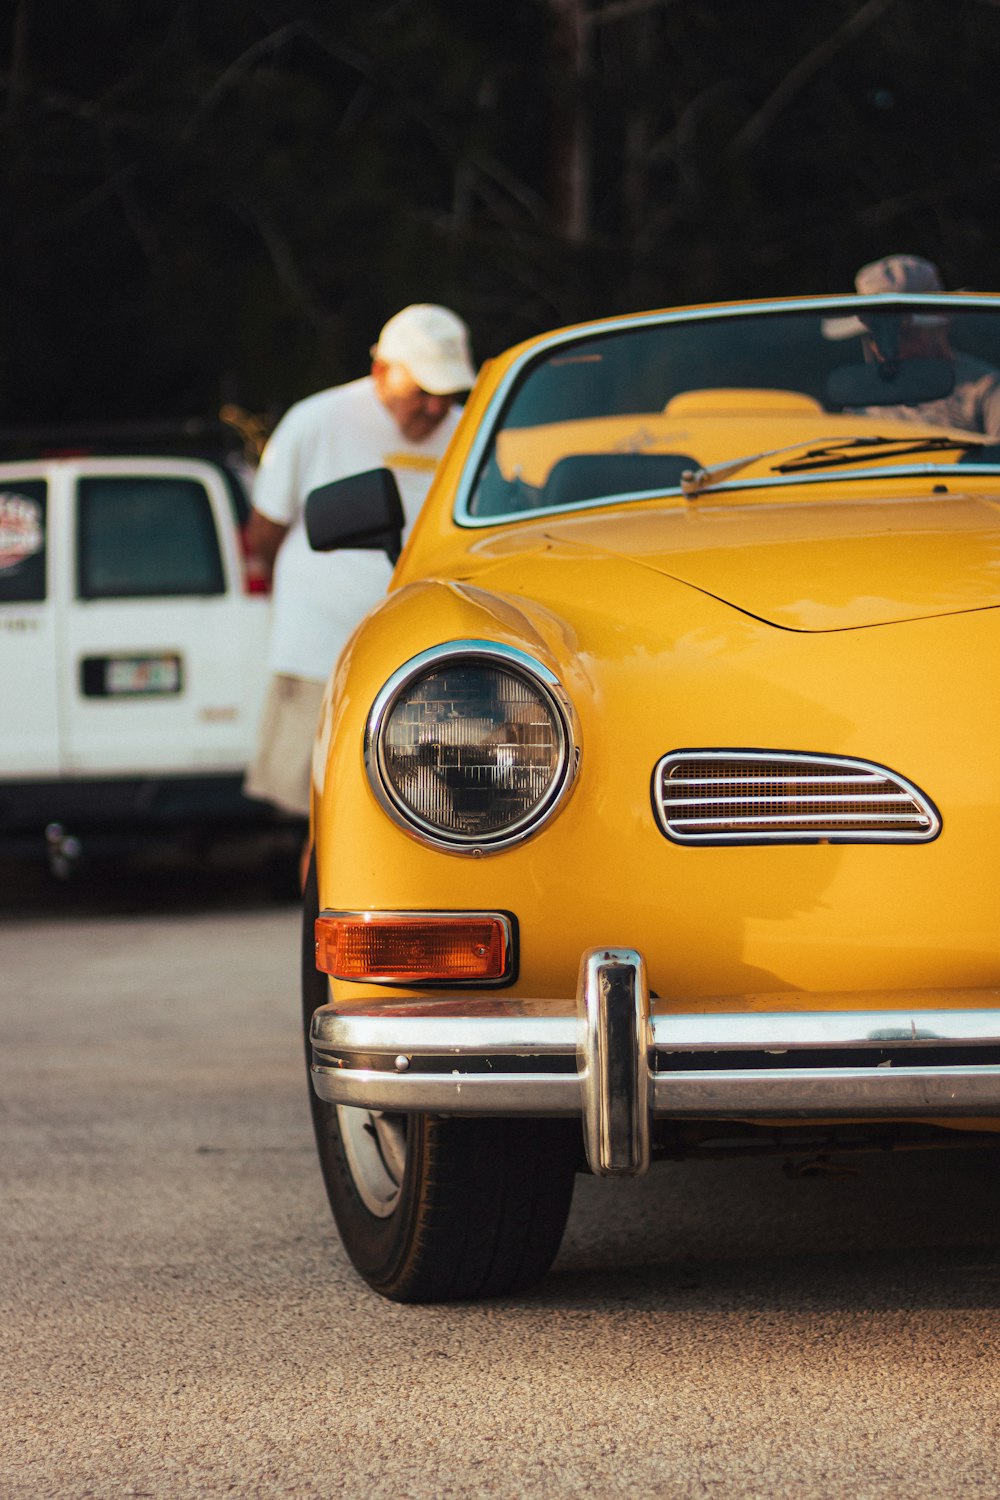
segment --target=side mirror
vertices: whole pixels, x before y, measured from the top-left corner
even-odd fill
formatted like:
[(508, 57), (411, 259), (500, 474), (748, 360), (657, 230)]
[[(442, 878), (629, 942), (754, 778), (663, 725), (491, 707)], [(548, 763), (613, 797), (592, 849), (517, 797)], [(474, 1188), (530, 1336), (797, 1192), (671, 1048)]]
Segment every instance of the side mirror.
[(325, 551), (341, 548), (384, 550), (394, 564), (398, 558), (405, 519), (397, 482), (390, 469), (378, 468), (326, 484), (310, 492), (305, 503), (305, 524), (308, 541), (314, 550)]

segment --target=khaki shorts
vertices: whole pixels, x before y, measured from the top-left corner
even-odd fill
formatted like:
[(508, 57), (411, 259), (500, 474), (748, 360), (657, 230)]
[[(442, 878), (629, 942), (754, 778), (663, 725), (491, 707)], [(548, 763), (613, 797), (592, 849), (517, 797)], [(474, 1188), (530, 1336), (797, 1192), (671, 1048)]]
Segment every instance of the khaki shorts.
[(270, 681), (264, 702), (256, 752), (245, 778), (244, 791), (248, 796), (269, 801), (285, 811), (308, 817), (310, 801), (310, 778), (313, 743), (325, 685), (316, 681), (276, 674)]

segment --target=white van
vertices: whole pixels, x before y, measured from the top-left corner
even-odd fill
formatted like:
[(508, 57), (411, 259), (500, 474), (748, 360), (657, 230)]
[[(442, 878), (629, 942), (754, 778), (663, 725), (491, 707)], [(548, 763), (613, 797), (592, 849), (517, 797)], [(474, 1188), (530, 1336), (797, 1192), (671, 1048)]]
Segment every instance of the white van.
[(54, 867), (62, 873), (81, 845), (116, 837), (134, 839), (185, 827), (205, 833), (264, 825), (272, 816), (268, 807), (242, 797), (242, 775), (253, 748), (264, 686), (269, 601), (240, 547), (248, 501), (238, 473), (226, 464), (196, 457), (64, 456), (0, 464), (0, 847), (48, 846)]

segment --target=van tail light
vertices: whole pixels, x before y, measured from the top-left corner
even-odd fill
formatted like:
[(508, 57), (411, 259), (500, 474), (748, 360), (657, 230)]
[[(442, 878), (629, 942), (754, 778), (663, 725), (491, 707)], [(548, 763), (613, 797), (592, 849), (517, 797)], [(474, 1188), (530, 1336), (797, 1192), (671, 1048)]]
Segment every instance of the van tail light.
[(405, 984), (434, 982), (467, 983), (495, 982), (511, 978), (513, 958), (511, 918), (499, 913), (429, 913), (395, 912), (345, 913), (325, 912), (315, 921), (316, 968), (341, 980)]
[(243, 574), (244, 593), (250, 595), (268, 595), (271, 591), (271, 575), (265, 561), (249, 549), (247, 527), (243, 526), (239, 531), (239, 535)]

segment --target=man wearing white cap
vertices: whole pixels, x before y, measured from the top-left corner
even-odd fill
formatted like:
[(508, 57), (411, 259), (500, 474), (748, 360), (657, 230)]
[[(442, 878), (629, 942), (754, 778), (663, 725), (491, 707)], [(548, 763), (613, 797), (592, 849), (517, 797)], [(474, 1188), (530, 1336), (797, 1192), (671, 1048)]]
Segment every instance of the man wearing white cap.
[[(929, 307), (926, 312), (915, 312), (900, 323), (897, 356), (902, 359), (927, 358), (946, 360), (954, 367), (954, 386), (948, 397), (909, 406), (870, 408), (879, 414), (981, 433), (1000, 439), (1000, 375), (995, 368), (970, 355), (954, 351), (949, 344), (949, 318)], [(858, 294), (893, 293), (939, 293), (945, 290), (936, 264), (912, 254), (892, 254), (860, 267), (854, 281)], [(836, 340), (862, 335), (872, 357), (878, 357), (870, 332), (861, 317), (824, 319), (823, 330), (825, 337)]]
[(385, 592), (392, 570), (386, 554), (377, 551), (345, 549), (329, 553), (312, 552), (304, 530), (304, 501), (313, 488), (378, 466), (392, 469), (399, 485), (407, 526), (412, 525), (459, 417), (453, 402), (475, 379), (466, 324), (451, 310), (431, 303), (406, 306), (386, 323), (373, 350), (369, 376), (312, 395), (290, 407), (264, 449), (255, 482), (248, 534), (248, 548), (273, 569), (273, 616), (268, 665), (272, 675), (264, 708), (257, 752), (246, 778), (245, 790), (294, 814), (308, 815), (312, 737), (326, 681), (351, 631)]

